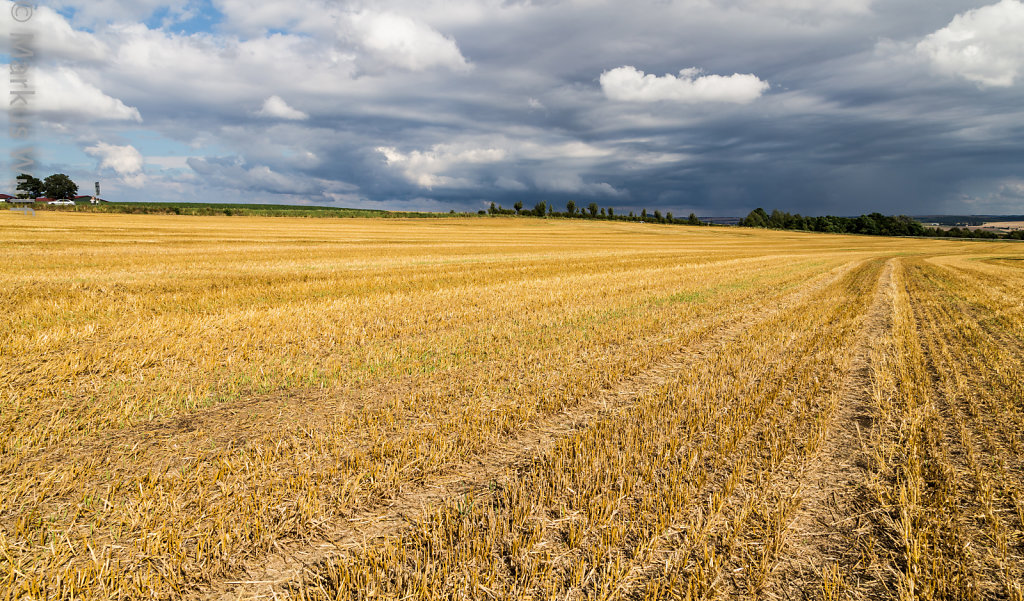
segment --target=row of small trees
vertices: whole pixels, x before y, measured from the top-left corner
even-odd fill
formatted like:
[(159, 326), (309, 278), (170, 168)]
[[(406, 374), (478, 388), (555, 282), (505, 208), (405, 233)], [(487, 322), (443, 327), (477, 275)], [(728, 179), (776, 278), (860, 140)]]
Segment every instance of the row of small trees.
[(917, 236), (1000, 239), (1024, 239), (1024, 231), (1013, 232), (1005, 235), (990, 231), (953, 228), (948, 230), (926, 227), (916, 220), (905, 215), (889, 216), (878, 213), (873, 213), (856, 217), (839, 217), (835, 216), (807, 217), (777, 210), (773, 210), (770, 214), (758, 207), (739, 222), (739, 226), (835, 233), (851, 233), (882, 236)]
[(777, 210), (773, 210), (770, 215), (761, 208), (757, 208), (740, 221), (739, 225), (749, 227), (826, 232), (831, 233), (851, 233), (888, 236), (914, 236), (925, 235), (925, 228), (921, 223), (908, 216), (886, 216), (877, 212), (853, 218), (832, 216), (808, 217)]
[(72, 199), (77, 195), (78, 187), (65, 173), (53, 174), (41, 180), (29, 174), (22, 173), (16, 178), (18, 182), (17, 189), (17, 198), (24, 199), (33, 199), (41, 197), (46, 197), (54, 199)]
[(596, 203), (590, 203), (586, 208), (578, 207), (574, 201), (568, 201), (564, 212), (555, 211), (551, 205), (543, 201), (538, 203), (531, 209), (524, 208), (523, 202), (516, 202), (511, 209), (506, 209), (499, 205), (492, 203), (487, 211), (478, 211), (482, 214), (501, 215), (521, 215), (544, 216), (631, 221), (652, 221), (662, 223), (667, 223), (697, 225), (705, 225), (692, 212), (687, 219), (676, 219), (670, 211), (663, 215), (658, 209), (650, 214), (644, 208), (638, 215), (633, 212), (623, 215), (617, 215), (613, 207), (601, 207)]

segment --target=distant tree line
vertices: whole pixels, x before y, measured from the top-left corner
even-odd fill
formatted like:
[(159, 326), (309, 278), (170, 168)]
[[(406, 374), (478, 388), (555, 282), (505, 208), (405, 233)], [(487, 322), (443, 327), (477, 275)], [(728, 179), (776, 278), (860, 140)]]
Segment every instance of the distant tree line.
[(757, 208), (739, 222), (739, 226), (791, 230), (812, 231), (834, 233), (849, 233), (882, 236), (917, 236), (992, 239), (1024, 239), (1024, 231), (1017, 231), (1006, 234), (1001, 234), (994, 231), (962, 229), (955, 227), (948, 229), (926, 227), (918, 221), (905, 215), (889, 216), (878, 213), (873, 213), (856, 217), (839, 217), (835, 216), (807, 217), (773, 209), (770, 215), (763, 208)]
[(567, 201), (565, 212), (555, 211), (553, 206), (543, 201), (535, 204), (532, 209), (524, 208), (523, 202), (516, 202), (510, 210), (491, 202), (489, 209), (479, 211), (480, 214), (501, 215), (544, 216), (568, 218), (667, 223), (674, 224), (699, 225), (711, 225), (701, 221), (693, 212), (686, 218), (675, 218), (671, 212), (662, 213), (659, 209), (650, 214), (645, 208), (638, 214), (631, 211), (624, 215), (616, 213), (614, 207), (601, 207), (596, 203), (589, 203), (586, 208), (578, 207), (574, 201)]

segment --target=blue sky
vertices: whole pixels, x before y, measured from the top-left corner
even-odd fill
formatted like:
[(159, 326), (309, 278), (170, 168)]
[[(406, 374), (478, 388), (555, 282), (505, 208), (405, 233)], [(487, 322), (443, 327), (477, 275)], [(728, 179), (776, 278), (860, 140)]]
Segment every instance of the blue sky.
[[(39, 55), (30, 74), (38, 93), (31, 105), (38, 175), (66, 172), (85, 189), (98, 179), (111, 200), (262, 202), (421, 210), (475, 210), (493, 203), (597, 203), (624, 211), (641, 209), (738, 216), (759, 205), (807, 214), (912, 213), (1024, 213), (1024, 3), (1018, 0), (996, 2), (844, 0), (395, 0), (295, 0), (290, 2), (111, 0), (41, 2), (25, 23), (11, 19), (16, 4), (3, 0), (4, 32), (33, 31)], [(14, 167), (8, 164), (3, 178), (13, 188)], [(6, 139), (5, 157), (21, 141)], [(11, 48), (4, 46), (0, 60), (10, 62)]]

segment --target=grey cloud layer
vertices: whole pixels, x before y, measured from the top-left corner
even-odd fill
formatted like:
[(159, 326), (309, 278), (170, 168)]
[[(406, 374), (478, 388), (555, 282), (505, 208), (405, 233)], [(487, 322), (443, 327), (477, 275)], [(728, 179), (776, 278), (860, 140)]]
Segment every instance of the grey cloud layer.
[[(1024, 4), (1016, 0), (995, 3), (754, 0), (624, 3), (596, 0), (512, 2), (499, 0), (252, 3), (241, 0), (214, 1), (224, 20), (210, 33), (184, 35), (139, 24), (158, 4), (64, 1), (80, 9), (71, 22), (42, 10), (47, 26), (59, 31), (39, 79), (78, 90), (74, 104), (56, 100), (43, 105), (58, 137), (61, 123), (83, 123), (71, 140), (128, 188), (144, 184), (149, 198), (284, 200), (398, 208), (479, 207), (488, 202), (591, 200), (620, 207), (735, 215), (760, 205), (808, 213), (908, 212), (1024, 212), (1024, 94)], [(149, 162), (142, 171), (124, 136), (132, 130), (152, 131), (196, 148), (187, 168), (163, 172)], [(166, 12), (181, 19), (199, 10), (199, 3), (183, 3)]]

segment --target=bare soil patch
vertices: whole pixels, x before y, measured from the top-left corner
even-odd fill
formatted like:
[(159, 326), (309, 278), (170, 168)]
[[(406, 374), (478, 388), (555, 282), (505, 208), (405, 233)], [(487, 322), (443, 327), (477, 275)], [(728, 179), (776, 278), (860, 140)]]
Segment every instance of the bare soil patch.
[(887, 593), (889, 575), (885, 566), (874, 561), (872, 550), (874, 525), (866, 488), (865, 469), (869, 464), (864, 442), (873, 425), (871, 394), (871, 366), (870, 351), (875, 340), (890, 328), (893, 297), (892, 260), (882, 272), (871, 308), (864, 324), (864, 331), (856, 349), (842, 387), (841, 395), (826, 438), (816, 458), (804, 464), (790, 479), (797, 484), (799, 506), (789, 527), (786, 542), (765, 592), (765, 598), (789, 599), (828, 598), (828, 590), (842, 591), (843, 598), (860, 599), (883, 598)]

